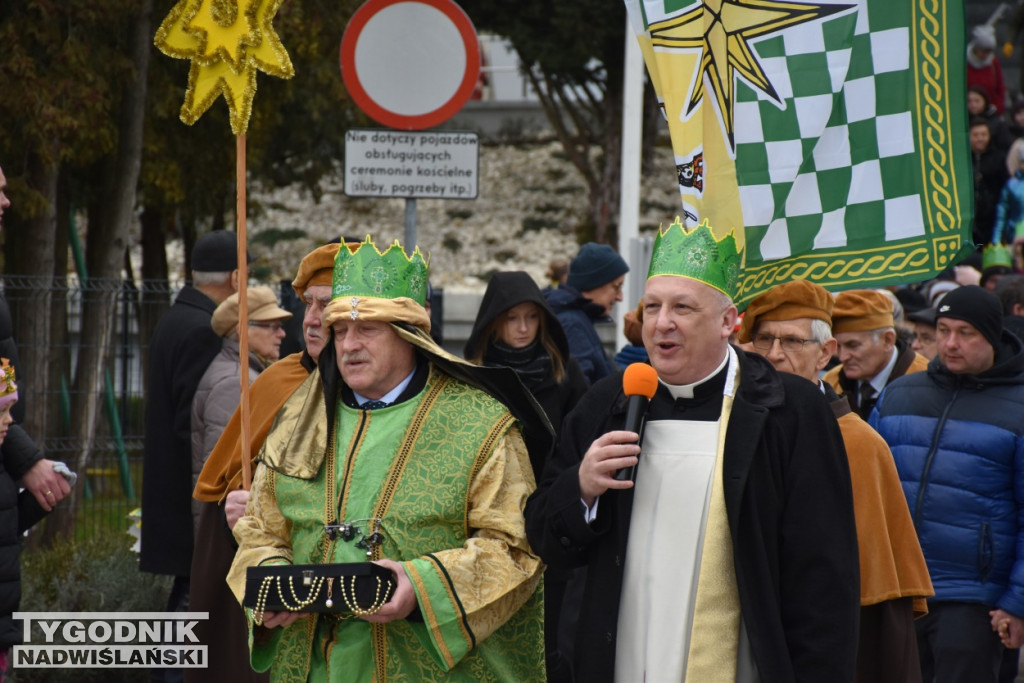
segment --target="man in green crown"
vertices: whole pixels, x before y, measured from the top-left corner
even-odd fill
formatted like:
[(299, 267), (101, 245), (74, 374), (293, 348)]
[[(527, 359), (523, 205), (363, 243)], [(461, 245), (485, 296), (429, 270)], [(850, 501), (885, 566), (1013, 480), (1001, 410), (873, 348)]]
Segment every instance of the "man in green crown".
[[(807, 380), (775, 371), (766, 359), (728, 345), (738, 312), (732, 301), (741, 260), (732, 234), (717, 241), (706, 223), (687, 233), (677, 221), (657, 237), (641, 307), (643, 341), (659, 380), (648, 409), (641, 447), (636, 433), (623, 430), (627, 405), (620, 375), (597, 382), (564, 421), (559, 448), (526, 508), (530, 543), (551, 567), (589, 567), (574, 648), (576, 681), (850, 681), (853, 677), (858, 635), (859, 571), (850, 477), (840, 433), (823, 396)], [(635, 465), (635, 481), (615, 479), (616, 471)]]
[(397, 241), (382, 255), (368, 237), (355, 251), (340, 249), (335, 261), (331, 299), (323, 318), (331, 334), (314, 372), (282, 407), (260, 453), (246, 514), (233, 529), (240, 546), (227, 581), (241, 600), (247, 567), (271, 564), (328, 564), (372, 561), (392, 571), (398, 581), (394, 594), (373, 613), (342, 619), (330, 614), (249, 611), (252, 666), (281, 681), (481, 681), (537, 681), (544, 677), (542, 597), (538, 588), (543, 567), (526, 542), (522, 507), (535, 486), (529, 457), (545, 457), (551, 444), (550, 427), (512, 372), (471, 366), (441, 350), (429, 337), (429, 319), (424, 308), (428, 266), (418, 248), (408, 257)]

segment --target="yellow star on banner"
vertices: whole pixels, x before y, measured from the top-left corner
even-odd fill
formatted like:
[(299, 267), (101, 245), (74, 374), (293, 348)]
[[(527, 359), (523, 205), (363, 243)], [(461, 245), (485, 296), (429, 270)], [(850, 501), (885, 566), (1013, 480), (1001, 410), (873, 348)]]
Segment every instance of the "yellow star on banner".
[(170, 57), (192, 60), (187, 91), (180, 115), (185, 124), (192, 125), (222, 93), (228, 105), (232, 130), (236, 136), (246, 133), (256, 87), (256, 70), (283, 78), (293, 77), (294, 70), (287, 52), (271, 24), (283, 0), (180, 0), (171, 10), (156, 33), (154, 44)]
[(708, 80), (729, 141), (730, 148), (734, 148), (734, 117), (735, 77), (739, 75), (777, 102), (781, 100), (751, 49), (750, 41), (806, 22), (815, 20), (855, 7), (853, 5), (796, 3), (780, 0), (706, 0), (691, 10), (677, 17), (650, 25), (651, 44), (662, 49), (700, 49), (701, 53), (698, 72), (687, 106), (687, 115), (694, 111), (704, 99), (704, 77)]

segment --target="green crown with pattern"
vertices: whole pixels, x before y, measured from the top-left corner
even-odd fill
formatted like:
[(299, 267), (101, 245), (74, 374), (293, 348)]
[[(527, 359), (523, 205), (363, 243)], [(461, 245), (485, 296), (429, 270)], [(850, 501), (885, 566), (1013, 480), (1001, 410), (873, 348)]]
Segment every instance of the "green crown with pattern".
[(339, 249), (334, 264), (332, 283), (332, 299), (343, 297), (364, 297), (390, 299), (405, 297), (412, 299), (422, 306), (425, 306), (428, 275), (428, 263), (417, 246), (410, 257), (396, 239), (383, 254), (379, 251), (368, 234), (365, 239), (354, 251), (348, 248)]
[(982, 250), (982, 269), (994, 266), (1003, 266), (1012, 267), (1012, 255), (1010, 250), (1007, 245), (1001, 244), (990, 244)]
[(666, 229), (660, 230), (654, 244), (648, 278), (665, 275), (684, 277), (702, 282), (719, 290), (731, 298), (735, 295), (741, 267), (742, 257), (737, 247), (733, 230), (720, 240), (716, 240), (706, 218), (696, 228), (687, 231), (678, 218)]

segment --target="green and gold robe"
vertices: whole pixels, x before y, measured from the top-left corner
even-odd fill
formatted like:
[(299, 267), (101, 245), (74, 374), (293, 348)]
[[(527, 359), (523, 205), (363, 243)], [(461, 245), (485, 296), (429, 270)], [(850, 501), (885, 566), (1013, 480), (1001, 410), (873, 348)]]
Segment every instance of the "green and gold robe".
[(382, 519), (383, 544), (374, 550), (373, 559), (388, 558), (401, 562), (415, 590), (421, 621), (406, 618), (381, 625), (358, 619), (306, 616), (284, 629), (255, 628), (249, 615), (253, 669), (271, 671), (273, 680), (418, 681), (536, 681), (544, 679), (543, 616), (539, 585), (542, 566), (527, 544), (522, 512), (534, 481), (527, 453), (515, 421), (502, 404), (484, 392), (432, 369), (425, 388), (414, 399), (371, 412), (350, 408), (339, 401), (332, 427), (328, 422), (319, 373), (315, 371), (284, 406), (266, 440), (254, 478), (249, 508), (234, 530), (240, 546), (228, 580), (237, 597), (242, 597), (246, 567), (279, 562), (300, 564), (368, 561), (366, 551), (345, 540), (328, 541), (324, 533), (325, 522)]

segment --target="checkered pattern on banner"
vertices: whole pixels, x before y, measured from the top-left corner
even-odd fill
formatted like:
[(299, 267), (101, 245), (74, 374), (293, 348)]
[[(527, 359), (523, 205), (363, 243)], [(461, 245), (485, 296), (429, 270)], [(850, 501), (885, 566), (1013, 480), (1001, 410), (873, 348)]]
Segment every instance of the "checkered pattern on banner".
[(748, 244), (747, 264), (778, 259), (813, 249), (868, 246), (924, 234), (920, 161), (915, 154), (911, 93), (909, 13), (898, 8), (908, 4), (889, 0), (883, 11), (869, 12), (874, 0), (860, 0), (858, 11), (800, 25), (756, 43), (755, 50), (784, 107), (739, 79), (735, 108), (736, 168)]

